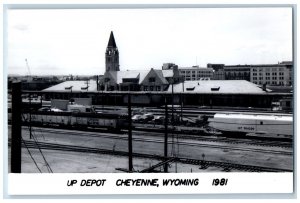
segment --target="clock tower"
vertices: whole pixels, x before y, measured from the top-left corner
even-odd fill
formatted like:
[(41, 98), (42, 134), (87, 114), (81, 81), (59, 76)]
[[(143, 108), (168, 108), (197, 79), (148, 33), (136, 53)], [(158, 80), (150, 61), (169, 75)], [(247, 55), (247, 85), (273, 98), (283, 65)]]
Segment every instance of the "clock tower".
[(108, 44), (106, 49), (105, 56), (106, 71), (119, 71), (119, 54), (114, 37), (112, 30), (111, 32)]

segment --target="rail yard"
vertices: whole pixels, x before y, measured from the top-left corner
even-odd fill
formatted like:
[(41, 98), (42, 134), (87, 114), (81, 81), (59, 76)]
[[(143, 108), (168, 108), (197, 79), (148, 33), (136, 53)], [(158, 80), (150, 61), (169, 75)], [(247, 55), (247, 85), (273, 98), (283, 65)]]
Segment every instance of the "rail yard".
[[(271, 172), (293, 171), (293, 148), (291, 140), (258, 139), (257, 137), (237, 138), (239, 137), (209, 136), (191, 135), (178, 133), (169, 135), (168, 144), (169, 151), (168, 152), (169, 157), (174, 157), (174, 160), (169, 164), (170, 172), (196, 172), (219, 171), (273, 171)], [(22, 129), (23, 137), (23, 145), (22, 145), (24, 164), (24, 172), (34, 172), (38, 169), (34, 169), (30, 156), (34, 156), (38, 160), (41, 168), (45, 165), (41, 154), (41, 150), (46, 158), (52, 160), (49, 164), (54, 172), (91, 172), (97, 170), (97, 172), (121, 172), (122, 168), (126, 168), (128, 152), (128, 137), (126, 131), (117, 133), (107, 132), (92, 132), (75, 130), (59, 129), (40, 127), (32, 127), (32, 134), (34, 137), (30, 138), (29, 127), (25, 125)], [(132, 139), (133, 143), (133, 167), (136, 172), (140, 172), (147, 168), (157, 164), (164, 160), (163, 147), (163, 133), (161, 132), (134, 130)], [(98, 158), (103, 159), (103, 163), (94, 163)], [(73, 166), (66, 171), (65, 167), (69, 164)], [(161, 171), (160, 166), (152, 170)], [(121, 161), (108, 161), (116, 158)], [(106, 167), (101, 167), (104, 163)], [(77, 160), (86, 160), (82, 162)]]
[[(130, 99), (127, 106), (101, 105), (84, 105), (65, 100), (51, 101), (51, 105), (32, 106), (30, 102), (25, 103), (20, 111), (21, 141), (21, 148), (22, 172), (29, 173), (53, 173), (68, 172), (72, 173), (83, 172), (115, 173), (124, 172), (146, 173), (150, 172), (175, 172), (179, 173), (202, 172), (292, 172), (294, 152), (293, 114), (285, 111), (273, 111), (273, 109), (236, 107), (213, 108), (205, 106), (187, 106), (167, 104), (158, 107), (144, 106), (131, 106)], [(14, 125), (13, 119), (14, 109), (9, 106), (8, 111), (8, 148), (12, 150)]]

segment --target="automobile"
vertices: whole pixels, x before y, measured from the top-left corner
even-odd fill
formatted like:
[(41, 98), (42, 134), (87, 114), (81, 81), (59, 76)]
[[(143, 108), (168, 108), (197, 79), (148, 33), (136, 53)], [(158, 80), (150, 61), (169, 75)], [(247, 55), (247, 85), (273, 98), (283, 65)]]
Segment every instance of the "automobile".
[(132, 118), (132, 122), (137, 122), (141, 121), (142, 117), (142, 115), (136, 114), (137, 115), (133, 115)]
[(196, 123), (197, 122), (193, 119), (188, 117), (182, 117), (181, 121), (183, 125), (188, 126), (194, 126)]
[(141, 117), (141, 121), (146, 122), (147, 122), (151, 121), (154, 117), (154, 115), (150, 113), (145, 113), (147, 114), (143, 114)]
[(153, 121), (155, 124), (163, 124), (165, 119), (165, 117), (163, 116), (157, 115), (159, 116), (154, 116)]
[(39, 109), (38, 110), (38, 111), (47, 112), (51, 110), (51, 108), (49, 107), (43, 107)]
[(60, 109), (53, 107), (55, 108), (51, 108), (50, 111), (53, 112), (62, 112), (64, 111)]

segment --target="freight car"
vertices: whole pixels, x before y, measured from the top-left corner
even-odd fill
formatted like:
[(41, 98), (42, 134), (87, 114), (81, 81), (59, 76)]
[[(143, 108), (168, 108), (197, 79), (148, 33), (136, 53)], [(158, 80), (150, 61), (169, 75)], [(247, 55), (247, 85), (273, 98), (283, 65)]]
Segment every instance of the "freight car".
[(122, 114), (114, 113), (85, 113), (63, 112), (32, 112), (31, 115), (28, 113), (23, 113), (22, 120), (24, 124), (29, 124), (41, 126), (56, 126), (68, 128), (75, 128), (79, 129), (92, 128), (105, 128), (111, 130), (119, 130), (123, 128), (126, 128), (127, 124), (127, 116)]
[(208, 126), (212, 128), (222, 132), (224, 134), (232, 134), (245, 135), (249, 133), (264, 134), (278, 135), (282, 135), (285, 137), (292, 137), (293, 133), (293, 119), (292, 115), (288, 114), (277, 115), (273, 114), (258, 114), (236, 113), (216, 113), (213, 117), (208, 119)]

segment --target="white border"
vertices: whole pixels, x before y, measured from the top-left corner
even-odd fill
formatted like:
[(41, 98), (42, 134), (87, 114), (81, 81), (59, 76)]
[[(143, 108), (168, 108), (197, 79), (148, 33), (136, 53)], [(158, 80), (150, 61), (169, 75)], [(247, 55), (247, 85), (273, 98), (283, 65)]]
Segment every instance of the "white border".
[[(274, 193), (281, 194), (289, 194), (293, 193), (293, 173), (181, 173), (174, 174), (170, 173), (164, 174), (153, 174), (148, 173), (144, 174), (138, 173), (133, 174), (127, 173), (119, 173), (115, 174), (109, 173), (96, 173), (90, 174), (84, 173), (80, 174), (72, 173), (65, 174), (61, 173), (58, 174), (8, 174), (8, 191), (9, 195), (33, 195), (37, 194), (42, 195), (64, 195), (119, 194), (217, 194), (227, 194), (229, 193), (234, 194), (239, 193), (250, 194)], [(176, 179), (186, 179), (190, 180), (195, 184), (185, 185), (181, 185), (163, 186), (163, 180), (174, 180), (174, 184), (180, 182)], [(149, 180), (157, 179), (157, 184), (153, 186), (142, 186), (131, 181), (140, 179)], [(220, 185), (216, 186), (212, 184), (215, 178), (222, 179), (227, 179), (227, 184), (222, 186)], [(86, 185), (87, 180), (93, 180), (98, 181), (99, 185), (93, 184), (92, 186)], [(78, 182), (71, 186), (67, 184), (74, 180)], [(127, 185), (123, 182), (129, 180)]]
[[(135, 3), (154, 4), (152, 3), (167, 4), (196, 4), (200, 3), (209, 4), (211, 5), (216, 3), (217, 4), (237, 4), (241, 5), (248, 4), (282, 4), (286, 5), (289, 4), (293, 4), (297, 5), (298, 2), (295, 0), (270, 0), (266, 1), (266, 0), (262, 1), (256, 0), (249, 1), (249, 0), (245, 1), (235, 0), (230, 1), (230, 0), (226, 1), (218, 0), (215, 1), (207, 0), (200, 1), (196, 0), (192, 1), (190, 0), (186, 1), (178, 0), (172, 0), (154, 1), (156, 0), (148, 1), (128, 1), (124, 2), (124, 1), (107, 0), (103, 1), (91, 0), (84, 1), (80, 0), (74, 0), (70, 3), (75, 4), (77, 3), (82, 4), (93, 4), (100, 3), (113, 4), (126, 3), (128, 4)], [(8, 188), (7, 188), (10, 193), (18, 193), (19, 187), (17, 188), (11, 188), (11, 184), (13, 184), (13, 183), (26, 185), (28, 188), (28, 183), (33, 182), (31, 181), (37, 182), (48, 179), (46, 178), (47, 174), (45, 174), (46, 176), (42, 178), (37, 179), (37, 178), (30, 177), (32, 175), (36, 176), (33, 174), (21, 174), (22, 178), (24, 182), (21, 181), (20, 176), (18, 177), (18, 175), (14, 174), (8, 174), (10, 175), (6, 177), (4, 173), (4, 184), (2, 190), (5, 193), (6, 190), (3, 188), (6, 188), (8, 182)], [(67, 4), (71, 2), (67, 0), (51, 0), (53, 1), (46, 0), (40, 1), (42, 0), (27, 1), (25, 2), (21, 0), (4, 0), (2, 4), (20, 4), (24, 5), (25, 3), (36, 4)], [(274, 175), (272, 180), (275, 181), (281, 182), (285, 184), (288, 184), (288, 190), (286, 187), (283, 191), (290, 193), (290, 187), (293, 183), (291, 179), (291, 174), (289, 173), (281, 174), (277, 173), (279, 174), (272, 174)], [(73, 175), (77, 178), (83, 177), (87, 175), (87, 177), (93, 177), (97, 178), (99, 174), (52, 174), (51, 175), (53, 178), (53, 182), (57, 177), (54, 178), (53, 175), (56, 176), (63, 176), (63, 180), (64, 180), (68, 177), (73, 177)], [(233, 175), (232, 179), (236, 180), (240, 177), (244, 175), (248, 177), (250, 177), (246, 174), (241, 175), (243, 174), (241, 173), (237, 174), (229, 173), (225, 173), (226, 176), (231, 175), (229, 176)], [(201, 175), (208, 176), (213, 175), (215, 174), (211, 174), (205, 173), (200, 175), (196, 174), (203, 180), (206, 178)], [(7, 76), (4, 74), (0, 81), (3, 83), (7, 81), (2, 79)], [(266, 174), (262, 173), (263, 174), (254, 174), (252, 175), (257, 175), (256, 179), (257, 178), (261, 175), (265, 177)], [(1, 166), (2, 166), (0, 170), (2, 173), (3, 167), (8, 167), (3, 165), (1, 161)], [(4, 149), (2, 149), (0, 154), (3, 158), (3, 152), (5, 153)], [(3, 97), (4, 99), (3, 91), (1, 91), (0, 95), (2, 99)], [(0, 120), (3, 124), (3, 115), (1, 114)], [(256, 184), (252, 186), (255, 187), (260, 187), (260, 184)], [(174, 189), (172, 193), (173, 194), (179, 194)], [(1, 15), (3, 12), (3, 7), (1, 7), (0, 11)], [(2, 34), (1, 43), (4, 44), (3, 41), (3, 32)], [(3, 21), (3, 16), (2, 14), (0, 18), (2, 23)], [(255, 182), (254, 176), (253, 178), (252, 176), (251, 182)], [(297, 190), (297, 182), (294, 183), (295, 187), (296, 187), (295, 190)], [(295, 168), (297, 165), (297, 161), (295, 158)], [(10, 196), (5, 196), (5, 198), (13, 198)], [(52, 186), (60, 187), (62, 187), (55, 184)], [(51, 190), (47, 192), (52, 192), (53, 194), (54, 190), (49, 189)], [(3, 112), (3, 106), (1, 106), (1, 112)], [(48, 186), (52, 184), (52, 182), (48, 182)], [(2, 124), (1, 127), (2, 133), (4, 130), (2, 129), (3, 125)], [(121, 177), (124, 178), (124, 174), (121, 174)], [(229, 191), (230, 194), (234, 193), (235, 192)], [(116, 174), (113, 174), (114, 179), (116, 176)], [(3, 61), (3, 55), (0, 60)], [(218, 173), (218, 176), (222, 174), (223, 173)], [(284, 180), (280, 179), (285, 176)], [(241, 185), (241, 180), (238, 181)], [(296, 170), (295, 171), (295, 175), (297, 175)], [(80, 190), (83, 192), (88, 192), (86, 191), (82, 191), (82, 189)], [(248, 196), (248, 198), (251, 198), (252, 194), (251, 196)], [(243, 192), (245, 193), (249, 193), (249, 189), (248, 192)], [(296, 62), (296, 56), (295, 58), (295, 64)], [(295, 113), (295, 119), (296, 117), (296, 111)], [(266, 190), (266, 188), (263, 188), (263, 190)], [(276, 198), (276, 196), (274, 193), (274, 197)], [(297, 26), (298, 24), (299, 20), (298, 22), (297, 20)], [(296, 85), (296, 80), (295, 82), (295, 87)], [(295, 148), (295, 153), (297, 152)], [(287, 180), (285, 178), (288, 176)], [(25, 179), (29, 177), (30, 179)], [(29, 192), (27, 191), (29, 195), (30, 191)], [(259, 180), (261, 180), (262, 176)], [(216, 193), (220, 193), (218, 192), (216, 191)], [(273, 202), (275, 201), (270, 200)], [(297, 155), (296, 158), (298, 158)], [(296, 108), (296, 103), (295, 106)], [(134, 174), (129, 174), (132, 175)], [(236, 176), (238, 177), (233, 177)], [(17, 176), (18, 178), (16, 179)], [(8, 180), (9, 182), (6, 181)], [(15, 181), (17, 182), (12, 182)], [(271, 192), (272, 193), (275, 191)], [(22, 193), (21, 191), (20, 194)], [(269, 192), (264, 192), (267, 193)], [(106, 193), (101, 193), (104, 194)], [(3, 195), (2, 198), (4, 197)]]

